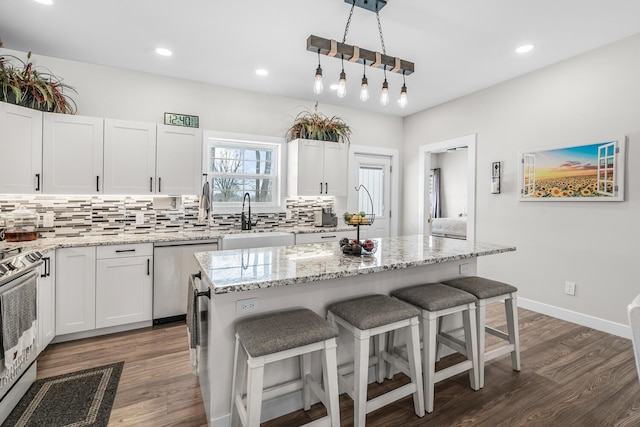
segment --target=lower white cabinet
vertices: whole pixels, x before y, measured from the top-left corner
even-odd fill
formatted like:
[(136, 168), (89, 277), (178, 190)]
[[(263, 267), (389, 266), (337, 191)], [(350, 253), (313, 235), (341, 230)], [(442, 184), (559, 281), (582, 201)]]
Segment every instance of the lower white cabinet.
[(53, 339), (56, 333), (55, 324), (56, 309), (55, 304), (56, 304), (55, 273), (55, 251), (49, 251), (43, 258), (43, 263), (40, 269), (40, 277), (38, 278), (37, 293), (38, 338), (38, 354), (44, 350)]
[(147, 245), (129, 245), (117, 250), (121, 246), (113, 247), (99, 247), (96, 268), (96, 328), (101, 328), (151, 320), (152, 316), (153, 281), (152, 276), (153, 268), (152, 264), (153, 244)]
[(61, 335), (95, 329), (95, 295), (96, 247), (78, 247), (58, 249), (56, 255), (56, 335)]
[(91, 247), (65, 248), (56, 250), (56, 335), (61, 335), (151, 320), (152, 314), (152, 300), (153, 244), (132, 244)]
[(351, 231), (328, 232), (308, 233), (300, 234), (296, 234), (295, 244), (319, 243), (334, 242), (339, 242), (342, 238), (355, 239), (357, 234), (355, 229)]

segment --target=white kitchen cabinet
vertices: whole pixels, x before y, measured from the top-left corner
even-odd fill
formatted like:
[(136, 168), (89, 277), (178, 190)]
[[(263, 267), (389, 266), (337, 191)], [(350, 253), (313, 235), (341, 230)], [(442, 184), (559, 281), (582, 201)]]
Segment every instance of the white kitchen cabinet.
[(0, 150), (4, 160), (0, 172), (0, 194), (32, 194), (41, 193), (42, 189), (42, 130), (43, 112), (3, 102), (0, 102)]
[(135, 244), (98, 247), (96, 267), (96, 298), (95, 302), (96, 328), (101, 328), (145, 321), (150, 321), (152, 317), (153, 278), (152, 274), (153, 244)]
[(55, 325), (56, 317), (56, 308), (55, 267), (56, 259), (54, 250), (44, 254), (43, 263), (40, 269), (40, 277), (38, 278), (37, 293), (38, 338), (38, 354), (44, 350), (53, 339), (56, 333)]
[(347, 197), (347, 178), (348, 144), (334, 142), (297, 139), (288, 143), (288, 191), (290, 196), (313, 196), (324, 195), (343, 197)]
[(357, 234), (355, 229), (349, 231), (328, 232), (308, 233), (304, 233), (296, 234), (295, 244), (319, 243), (334, 242), (339, 242), (342, 238), (355, 239)]
[(56, 289), (56, 303), (55, 307), (56, 319), (56, 335), (85, 331), (95, 329), (95, 283), (96, 261), (96, 247), (78, 247), (58, 249), (56, 253), (56, 273), (55, 277)]
[(164, 125), (157, 125), (156, 154), (156, 183), (155, 192), (159, 194), (172, 195), (201, 194), (202, 174), (202, 130)]
[(43, 128), (43, 189), (46, 194), (102, 194), (103, 160), (103, 126), (104, 122), (102, 118), (50, 113), (44, 113)]
[(156, 165), (156, 123), (137, 122), (109, 119), (104, 119), (104, 194), (139, 195), (151, 194), (155, 193)]

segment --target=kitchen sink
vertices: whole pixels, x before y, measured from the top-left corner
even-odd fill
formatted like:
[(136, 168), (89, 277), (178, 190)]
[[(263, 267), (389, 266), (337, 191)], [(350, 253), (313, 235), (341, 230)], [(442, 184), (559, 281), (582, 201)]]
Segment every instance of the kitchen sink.
[(260, 232), (256, 233), (249, 233), (231, 234), (223, 236), (222, 243), (222, 250), (233, 249), (255, 248), (275, 246), (285, 246), (294, 245), (295, 241), (294, 234), (286, 232)]

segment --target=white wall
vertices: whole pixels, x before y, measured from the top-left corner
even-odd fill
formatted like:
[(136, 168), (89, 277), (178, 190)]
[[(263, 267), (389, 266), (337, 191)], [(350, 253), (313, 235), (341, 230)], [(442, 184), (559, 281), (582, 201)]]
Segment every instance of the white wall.
[[(416, 198), (408, 196), (417, 192), (418, 146), (467, 134), (477, 133), (476, 222), (476, 240), (516, 245), (517, 252), (481, 258), (478, 262), (478, 274), (514, 284), (520, 289), (520, 297), (559, 308), (568, 318), (576, 311), (583, 320), (593, 318), (614, 328), (626, 323), (626, 306), (640, 291), (640, 263), (638, 259), (637, 240), (640, 234), (640, 153), (637, 147), (640, 141), (640, 34), (608, 46), (405, 118), (405, 132), (403, 180), (405, 192), (401, 233), (407, 234), (418, 231), (418, 219), (407, 213), (417, 211)], [(571, 143), (591, 142), (620, 135), (628, 135), (626, 195), (624, 202), (517, 202), (517, 152), (527, 149)], [(490, 164), (495, 161), (503, 161), (502, 195), (489, 195)], [(577, 282), (576, 296), (562, 294), (565, 281)]]
[(466, 214), (467, 208), (467, 149), (462, 148), (451, 152), (439, 153), (433, 157), (438, 158), (436, 167), (440, 168), (440, 189), (441, 211), (442, 217), (457, 217), (462, 213)]

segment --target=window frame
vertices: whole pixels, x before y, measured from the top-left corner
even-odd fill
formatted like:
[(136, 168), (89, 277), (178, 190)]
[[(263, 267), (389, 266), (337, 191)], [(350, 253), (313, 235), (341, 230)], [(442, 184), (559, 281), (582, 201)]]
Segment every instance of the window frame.
[[(204, 130), (203, 136), (203, 177), (213, 186), (213, 179), (210, 168), (210, 152), (212, 146), (235, 146), (245, 148), (273, 148), (274, 152), (273, 167), (273, 185), (271, 202), (256, 202), (252, 200), (251, 205), (252, 212), (285, 212), (286, 178), (284, 165), (286, 165), (286, 142), (284, 138), (259, 135), (244, 134), (210, 131)], [(213, 213), (240, 213), (242, 202), (212, 202)], [(248, 178), (255, 179), (255, 174), (246, 174)]]

